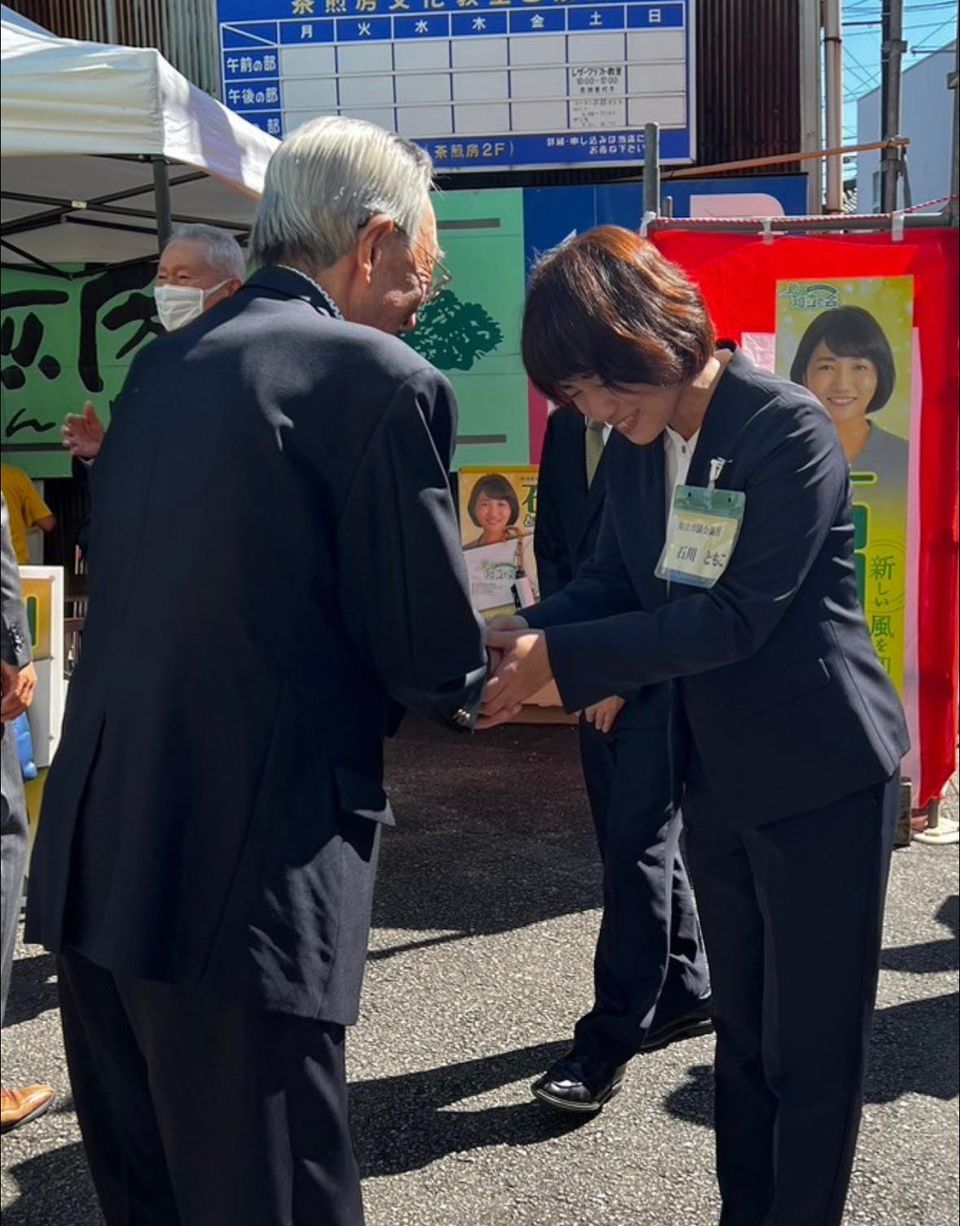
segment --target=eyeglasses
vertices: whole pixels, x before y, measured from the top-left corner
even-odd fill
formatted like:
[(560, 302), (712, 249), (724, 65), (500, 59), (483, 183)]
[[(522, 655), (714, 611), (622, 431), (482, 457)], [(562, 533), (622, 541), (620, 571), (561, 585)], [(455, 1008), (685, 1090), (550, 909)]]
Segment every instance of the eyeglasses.
[[(431, 272), (428, 277), (419, 265), (416, 269), (416, 275), (421, 287), (422, 294), (421, 305), (428, 305), (435, 302), (453, 281), (453, 275), (437, 255), (428, 253), (423, 246), (411, 238), (404, 229), (395, 223), (395, 232), (406, 239), (416, 261), (418, 254), (424, 258), (424, 262), (431, 261)], [(358, 230), (361, 230), (372, 220), (368, 217), (358, 224)]]
[(407, 239), (416, 261), (419, 256), (431, 263), (431, 272), (428, 277), (418, 265), (416, 274), (421, 285), (422, 295), (421, 306), (429, 305), (437, 300), (453, 280), (453, 276), (440, 259), (438, 254), (428, 253), (422, 245), (409, 237), (401, 227), (397, 226), (397, 232)]
[[(453, 276), (440, 259), (436, 258), (434, 262), (432, 272), (423, 292), (422, 304), (427, 305), (435, 302), (452, 282)], [(423, 288), (426, 278), (418, 270), (418, 277)]]

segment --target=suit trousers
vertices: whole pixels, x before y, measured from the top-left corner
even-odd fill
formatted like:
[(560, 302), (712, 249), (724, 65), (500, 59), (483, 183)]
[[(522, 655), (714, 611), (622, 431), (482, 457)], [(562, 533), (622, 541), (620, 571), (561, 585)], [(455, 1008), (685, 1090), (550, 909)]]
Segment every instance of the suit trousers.
[[(684, 802), (688, 854), (712, 975), (713, 1017), (716, 1030), (715, 1111), (718, 1180), (723, 1202), (721, 1226), (840, 1226), (861, 1113), (865, 1061), (878, 974), (884, 900), (899, 798), (899, 777), (854, 794), (822, 810), (739, 830), (723, 821), (719, 802), (698, 772)], [(762, 797), (744, 797), (744, 804), (763, 805)]]
[(12, 727), (4, 723), (0, 737), (0, 781), (2, 788), (0, 799), (0, 867), (2, 874), (0, 901), (0, 1024), (3, 1018), (10, 984), (28, 847), (28, 823), (22, 774)]
[(594, 961), (594, 1007), (576, 1024), (575, 1050), (619, 1064), (637, 1053), (648, 1034), (694, 1008), (710, 987), (693, 897), (680, 850), (681, 819), (673, 803), (666, 727), (663, 721), (650, 722), (628, 702), (610, 734), (602, 734), (584, 720), (580, 725), (581, 759), (603, 867), (603, 912)]
[(86, 1154), (107, 1226), (363, 1226), (359, 1175), (349, 1135), (342, 1026), (230, 1003), (193, 986), (173, 985), (114, 974), (69, 949), (57, 960), (62, 1023), (70, 1077)]

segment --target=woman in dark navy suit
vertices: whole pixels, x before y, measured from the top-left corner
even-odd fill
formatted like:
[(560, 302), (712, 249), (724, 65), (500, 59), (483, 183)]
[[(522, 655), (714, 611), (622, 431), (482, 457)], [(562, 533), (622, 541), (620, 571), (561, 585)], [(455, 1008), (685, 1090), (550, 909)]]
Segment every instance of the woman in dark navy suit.
[[(861, 1108), (864, 1061), (877, 977), (884, 897), (907, 733), (900, 703), (875, 654), (857, 597), (847, 465), (833, 423), (809, 392), (754, 367), (742, 353), (716, 349), (714, 331), (698, 289), (648, 242), (611, 226), (576, 237), (545, 257), (533, 273), (524, 319), (523, 355), (530, 378), (546, 394), (614, 427), (607, 458), (607, 500), (595, 558), (570, 586), (490, 633), (491, 646), (507, 653), (487, 691), (484, 723), (499, 723), (552, 677), (571, 712), (606, 696), (669, 680), (672, 693), (671, 756), (688, 832), (688, 852), (711, 969), (716, 1050), (717, 1168), (723, 1203), (721, 1226), (836, 1226), (841, 1221)], [(698, 534), (720, 543), (710, 551), (711, 577), (705, 579)], [(740, 519), (732, 550), (728, 521)]]

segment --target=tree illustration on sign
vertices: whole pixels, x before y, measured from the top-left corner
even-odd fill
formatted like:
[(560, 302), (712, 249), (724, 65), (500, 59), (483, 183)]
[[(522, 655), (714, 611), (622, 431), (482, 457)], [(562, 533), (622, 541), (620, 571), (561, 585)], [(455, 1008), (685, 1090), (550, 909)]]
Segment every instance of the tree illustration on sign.
[(441, 370), (470, 370), (478, 360), (496, 349), (504, 338), (498, 324), (479, 303), (462, 301), (450, 290), (444, 290), (435, 302), (423, 309), (419, 326), (407, 340), (415, 350)]

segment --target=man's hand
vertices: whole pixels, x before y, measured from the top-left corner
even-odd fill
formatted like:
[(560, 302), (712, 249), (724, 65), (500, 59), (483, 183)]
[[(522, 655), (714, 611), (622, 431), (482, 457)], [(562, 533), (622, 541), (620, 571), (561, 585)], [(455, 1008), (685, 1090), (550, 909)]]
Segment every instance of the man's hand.
[(487, 684), (481, 715), (475, 727), (482, 730), (496, 726), (514, 717), (521, 710), (523, 702), (534, 695), (552, 680), (552, 671), (547, 650), (545, 633), (539, 630), (525, 631), (489, 630), (487, 637), (488, 650), (503, 652), (503, 658), (495, 676)]
[(504, 657), (504, 651), (487, 646), (486, 651), (488, 668), (487, 675), (488, 679), (492, 678), (498, 671)]
[(490, 620), (486, 626), (487, 637), (488, 677), (492, 678), (498, 671), (503, 660), (505, 653), (502, 648), (493, 647), (488, 639), (491, 632), (524, 630), (528, 628), (527, 621), (518, 615), (501, 615)]
[(500, 615), (490, 620), (487, 624), (487, 631), (518, 631), (528, 629), (528, 624), (522, 616), (518, 615)]
[(0, 676), (2, 676), (2, 701), (0, 701), (0, 720), (5, 723), (12, 722), (28, 709), (32, 702), (37, 683), (37, 675), (32, 662), (20, 669), (4, 661), (0, 663)]
[(587, 722), (592, 723), (597, 730), (602, 733), (609, 733), (612, 729), (620, 712), (625, 704), (625, 700), (621, 697), (615, 695), (590, 706), (584, 710), (584, 717)]
[(72, 456), (83, 459), (92, 460), (96, 458), (101, 449), (105, 433), (105, 429), (91, 402), (85, 402), (82, 415), (69, 414), (61, 430), (63, 444)]

